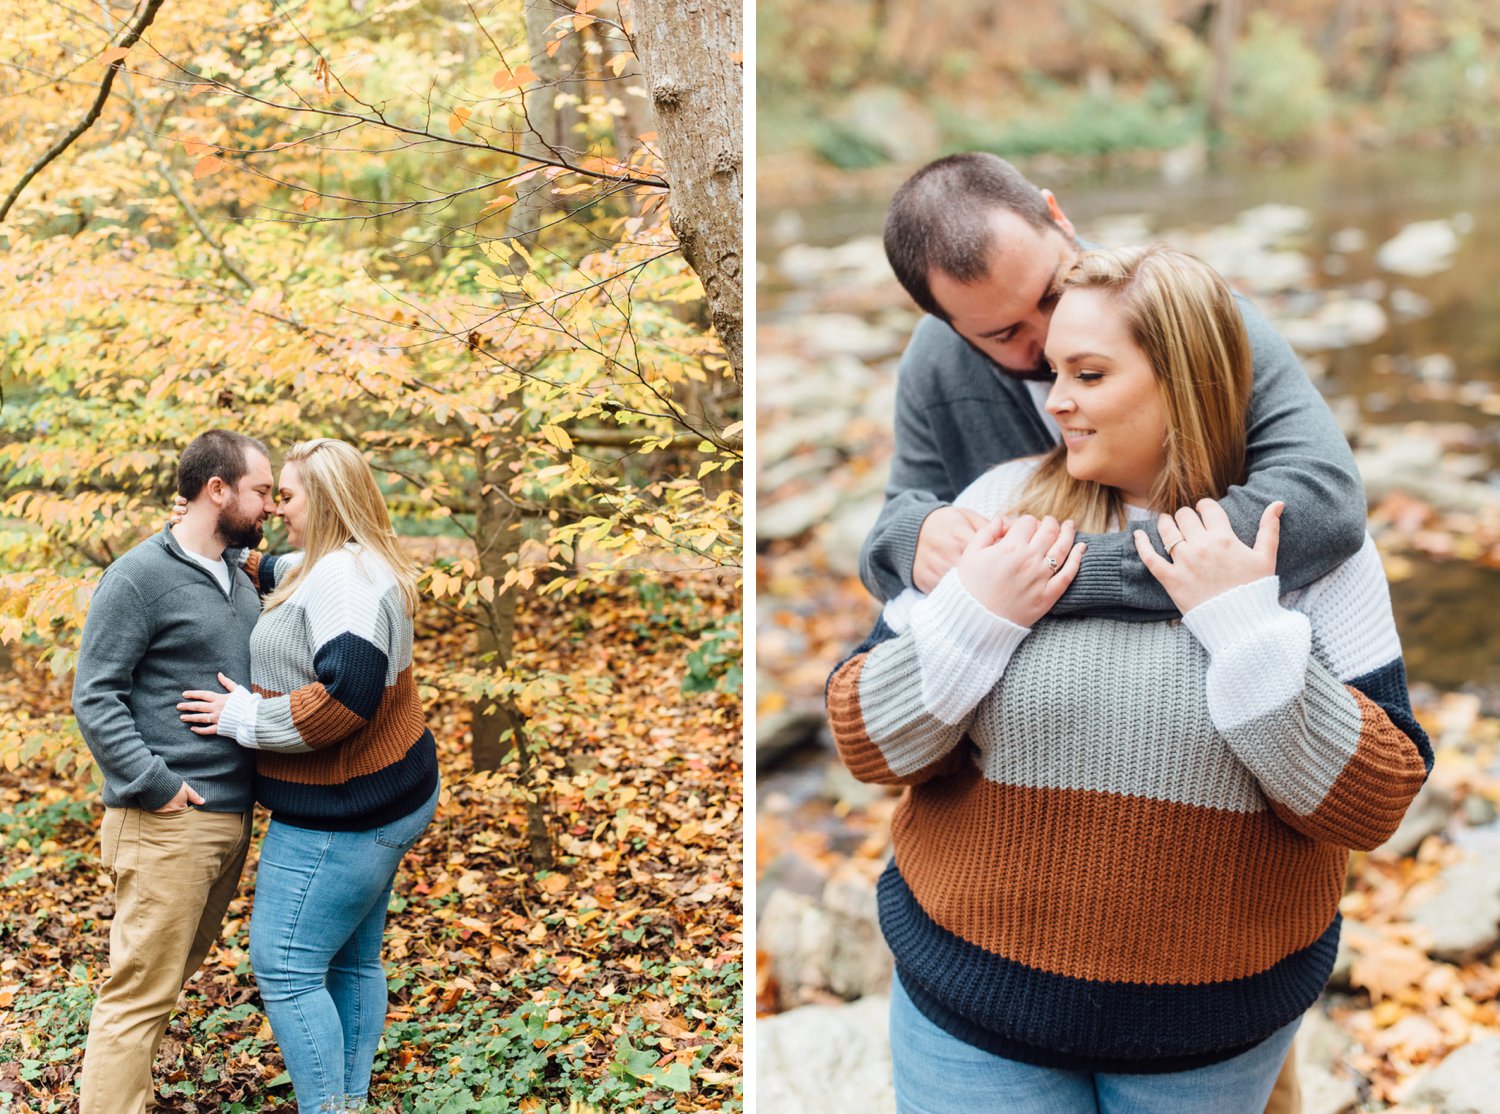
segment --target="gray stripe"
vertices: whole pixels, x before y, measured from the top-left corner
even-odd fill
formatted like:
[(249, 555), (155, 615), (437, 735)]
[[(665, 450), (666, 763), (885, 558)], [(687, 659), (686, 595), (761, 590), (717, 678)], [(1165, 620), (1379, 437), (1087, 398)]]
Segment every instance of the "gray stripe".
[(1258, 784), (1210, 721), (1204, 688), (1208, 656), (1191, 632), (1178, 622), (1130, 623), (1107, 619), (1041, 620), (1015, 653), (999, 686), (982, 704), (973, 730), (983, 754), (982, 771), (990, 781), (1018, 786), (1106, 792), (1245, 813), (1262, 812), (1267, 806)]
[(869, 654), (860, 675), (860, 699), (867, 735), (875, 741), (892, 772), (899, 777), (910, 776), (947, 753), (962, 733), (962, 727), (945, 723), (925, 710), (922, 693), (922, 681), (913, 634), (909, 633), (878, 645)]
[(296, 753), (310, 752), (311, 748), (303, 740), (293, 724), (289, 696), (264, 699), (258, 703), (256, 710), (256, 749), (263, 752)]
[(1230, 742), (1239, 758), (1265, 785), (1268, 791), (1298, 815), (1308, 816), (1318, 808), (1358, 747), (1363, 719), (1358, 703), (1346, 687), (1315, 660), (1309, 663), (1302, 700), (1243, 724), (1229, 733)]

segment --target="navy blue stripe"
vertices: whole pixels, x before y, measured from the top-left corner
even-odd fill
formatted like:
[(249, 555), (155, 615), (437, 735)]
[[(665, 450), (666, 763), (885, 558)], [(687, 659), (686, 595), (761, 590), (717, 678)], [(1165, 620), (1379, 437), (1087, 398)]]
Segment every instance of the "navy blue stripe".
[(993, 954), (953, 934), (932, 920), (916, 901), (893, 861), (881, 876), (878, 892), (880, 923), (912, 1000), (930, 1020), (957, 1038), (1012, 1060), (1079, 1071), (1144, 1072), (1179, 1070), (1227, 1059), (1262, 1041), (1300, 1015), (1317, 999), (1334, 964), (1340, 927), (1338, 914), (1317, 941), (1254, 976), (1199, 985), (1116, 983), (1072, 978), (1042, 971)]
[(278, 576), (276, 569), (282, 558), (265, 554), (261, 558), (257, 569), (259, 593), (263, 595), (271, 593), (275, 587)]
[(310, 785), (273, 778), (256, 772), (256, 799), (273, 812), (274, 819), (294, 826), (320, 830), (365, 831), (399, 819), (424, 803), (437, 783), (438, 773), (434, 739), (430, 731), (426, 729), (401, 760), (380, 770), (334, 785)]
[(314, 671), (331, 697), (362, 719), (368, 721), (373, 718), (385, 693), (389, 658), (384, 651), (365, 639), (346, 631), (324, 644), (314, 655)]
[(1426, 770), (1430, 775), (1434, 762), (1434, 753), (1430, 740), (1412, 713), (1403, 659), (1399, 656), (1393, 661), (1345, 683), (1359, 691), (1383, 709), (1396, 727), (1411, 739), (1421, 755)]

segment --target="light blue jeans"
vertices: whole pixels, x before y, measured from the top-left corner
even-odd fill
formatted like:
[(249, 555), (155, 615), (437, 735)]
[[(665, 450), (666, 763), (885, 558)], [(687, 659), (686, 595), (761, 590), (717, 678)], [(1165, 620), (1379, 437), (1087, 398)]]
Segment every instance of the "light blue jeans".
[(1300, 1017), (1251, 1049), (1227, 1061), (1187, 1071), (1157, 1074), (1099, 1074), (1039, 1067), (1010, 1060), (965, 1043), (938, 1027), (917, 1009), (896, 979), (892, 983), (890, 1025), (896, 1100), (899, 1114), (1084, 1114), (1254, 1114), (1264, 1109), (1300, 1021)]
[(368, 1092), (373, 1060), (383, 1031), (387, 1009), (387, 983), (381, 954), (387, 906), (398, 864), (432, 820), (438, 799), (437, 790), (421, 808), (383, 827), (361, 832), (335, 832), (304, 829), (271, 820), (261, 848), (250, 927), (250, 958), (264, 1005), (294, 1087), (299, 1108), (307, 1114), (358, 1107)]

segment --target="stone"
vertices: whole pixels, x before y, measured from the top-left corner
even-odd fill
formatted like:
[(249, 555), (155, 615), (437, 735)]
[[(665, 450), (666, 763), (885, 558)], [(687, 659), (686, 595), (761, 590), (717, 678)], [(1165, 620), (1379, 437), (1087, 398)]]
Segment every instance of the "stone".
[[(826, 717), (822, 709), (789, 707), (772, 712), (759, 714), (756, 718), (756, 761), (758, 769), (767, 769), (802, 747), (816, 744), (826, 725)], [(760, 692), (770, 691), (762, 685)]]
[(1495, 804), (1483, 796), (1471, 793), (1464, 800), (1461, 807), (1461, 813), (1466, 824), (1472, 829), (1486, 828), (1495, 820), (1497, 813)]
[(803, 339), (802, 353), (811, 358), (844, 355), (851, 355), (861, 359), (874, 359), (899, 352), (907, 339), (894, 329), (875, 325), (853, 314), (825, 313), (805, 315), (792, 326)]
[(1411, 223), (1402, 228), (1395, 237), (1380, 246), (1376, 252), (1375, 261), (1382, 269), (1403, 275), (1418, 276), (1435, 274), (1450, 268), (1459, 243), (1459, 235), (1448, 221), (1428, 220)]
[(1487, 857), (1469, 856), (1443, 869), (1438, 877), (1436, 891), (1416, 902), (1409, 910), (1409, 921), (1427, 932), (1426, 951), (1435, 958), (1451, 963), (1463, 963), (1489, 952), (1500, 942), (1500, 864)]
[(1307, 231), (1312, 225), (1312, 215), (1309, 210), (1295, 206), (1276, 203), (1266, 203), (1241, 212), (1236, 221), (1237, 225), (1257, 236), (1266, 244), (1273, 244)]
[(1429, 316), (1432, 309), (1431, 302), (1422, 295), (1402, 287), (1396, 287), (1390, 291), (1389, 301), (1392, 312), (1398, 320), (1414, 320)]
[(801, 855), (790, 851), (777, 856), (763, 872), (757, 882), (756, 893), (757, 903), (756, 916), (760, 916), (773, 893), (783, 891), (816, 899), (821, 895), (828, 878), (828, 872), (825, 867)]
[(1454, 809), (1454, 799), (1451, 791), (1429, 778), (1412, 802), (1396, 831), (1375, 853), (1389, 857), (1403, 857), (1413, 854), (1427, 837), (1442, 831), (1446, 827)]
[(870, 995), (848, 1006), (806, 1006), (756, 1021), (756, 1108), (781, 1114), (895, 1114), (895, 1104), (892, 1090), (888, 1027), (889, 998), (884, 995)]
[(835, 286), (853, 288), (878, 285), (894, 281), (881, 238), (873, 236), (857, 238), (836, 246), (824, 247), (797, 243), (788, 247), (778, 256), (777, 271), (788, 280), (803, 288)]
[(850, 1000), (889, 989), (893, 963), (875, 917), (874, 883), (870, 879), (851, 876), (846, 863), (835, 869), (839, 879), (831, 878), (821, 900), (780, 888), (771, 893), (756, 922), (756, 946), (767, 954), (782, 1008), (791, 1008), (833, 996)]
[(845, 498), (835, 513), (828, 519), (821, 536), (824, 554), (830, 571), (843, 576), (858, 575), (859, 554), (864, 541), (878, 518), (883, 505), (883, 498), (878, 493), (860, 498)]
[(1377, 301), (1356, 297), (1338, 297), (1329, 300), (1310, 316), (1278, 322), (1282, 334), (1293, 347), (1300, 351), (1313, 351), (1348, 347), (1367, 343), (1383, 335), (1389, 324), (1386, 313)]
[(1457, 1048), (1437, 1066), (1412, 1078), (1401, 1093), (1402, 1107), (1422, 1108), (1425, 1103), (1436, 1114), (1496, 1114), (1500, 1109), (1500, 1038), (1489, 1038)]
[(1332, 234), (1329, 239), (1329, 246), (1332, 251), (1344, 254), (1359, 252), (1365, 250), (1368, 244), (1368, 239), (1364, 230), (1358, 227), (1347, 227)]
[(772, 497), (781, 488), (810, 481), (825, 482), (837, 467), (840, 461), (839, 454), (827, 447), (782, 458), (764, 468), (757, 469), (756, 481), (758, 496), (762, 500)]
[(842, 447), (850, 417), (840, 409), (824, 409), (774, 421), (761, 421), (757, 436), (757, 449), (762, 466), (776, 463), (802, 450)]
[(781, 499), (769, 506), (759, 506), (756, 523), (756, 543), (799, 537), (823, 521), (838, 504), (838, 493), (829, 485), (810, 487), (799, 494)]
[(1418, 377), (1427, 382), (1450, 382), (1456, 377), (1456, 363), (1451, 357), (1443, 353), (1434, 353), (1417, 358), (1414, 362), (1414, 369)]
[(1321, 1008), (1315, 1006), (1305, 1014), (1296, 1038), (1297, 1076), (1303, 1095), (1303, 1114), (1343, 1114), (1356, 1108), (1359, 1101), (1358, 1087), (1349, 1076), (1337, 1073), (1336, 1068), (1354, 1047), (1354, 1042), (1344, 1030), (1323, 1014)]

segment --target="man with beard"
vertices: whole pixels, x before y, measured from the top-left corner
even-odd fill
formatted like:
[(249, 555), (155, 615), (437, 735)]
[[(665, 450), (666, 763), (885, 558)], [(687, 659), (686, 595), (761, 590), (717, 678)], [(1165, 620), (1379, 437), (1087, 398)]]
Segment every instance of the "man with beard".
[[(1084, 247), (1051, 191), (1040, 190), (1003, 159), (987, 153), (946, 156), (919, 169), (895, 194), (885, 222), (885, 248), (894, 273), (924, 313), (902, 358), (898, 374), (894, 453), (884, 508), (861, 553), (860, 578), (878, 599), (889, 600), (908, 587), (931, 592), (983, 524), (981, 517), (950, 503), (979, 474), (1002, 462), (1049, 451), (1063, 433), (1044, 405), (1053, 376), (1042, 354), (1055, 299), (1052, 286)], [(1278, 567), (1283, 591), (1304, 587), (1358, 552), (1365, 539), (1365, 501), (1355, 463), (1332, 415), (1291, 349), (1249, 300), (1238, 299), (1254, 358), (1254, 391), (1249, 418), (1245, 478), (1221, 502), (1242, 539), (1254, 540), (1263, 508), (1275, 500), (1285, 502)], [(1129, 532), (1089, 536), (1082, 566), (1052, 615), (1102, 615), (1141, 620), (1176, 614), (1170, 599), (1139, 559)], [(1162, 548), (1154, 520), (1142, 523), (1159, 552)]]
[(216, 736), (201, 737), (182, 722), (177, 706), (184, 689), (212, 688), (220, 673), (244, 677), (250, 670), (249, 638), (261, 610), (255, 584), (225, 549), (254, 547), (260, 542), (262, 523), (275, 510), (271, 465), (265, 445), (240, 433), (214, 429), (192, 440), (178, 463), (178, 492), (188, 505), (181, 521), (131, 549), (105, 570), (87, 614), (72, 700), (80, 730), (103, 775), (102, 861), (115, 883), (115, 911), (110, 934), (110, 972), (93, 1010), (83, 1063), (81, 1114), (139, 1114), (155, 1105), (151, 1068), (178, 994), (211, 949), (236, 888), (248, 846), (253, 802), (254, 753)]

